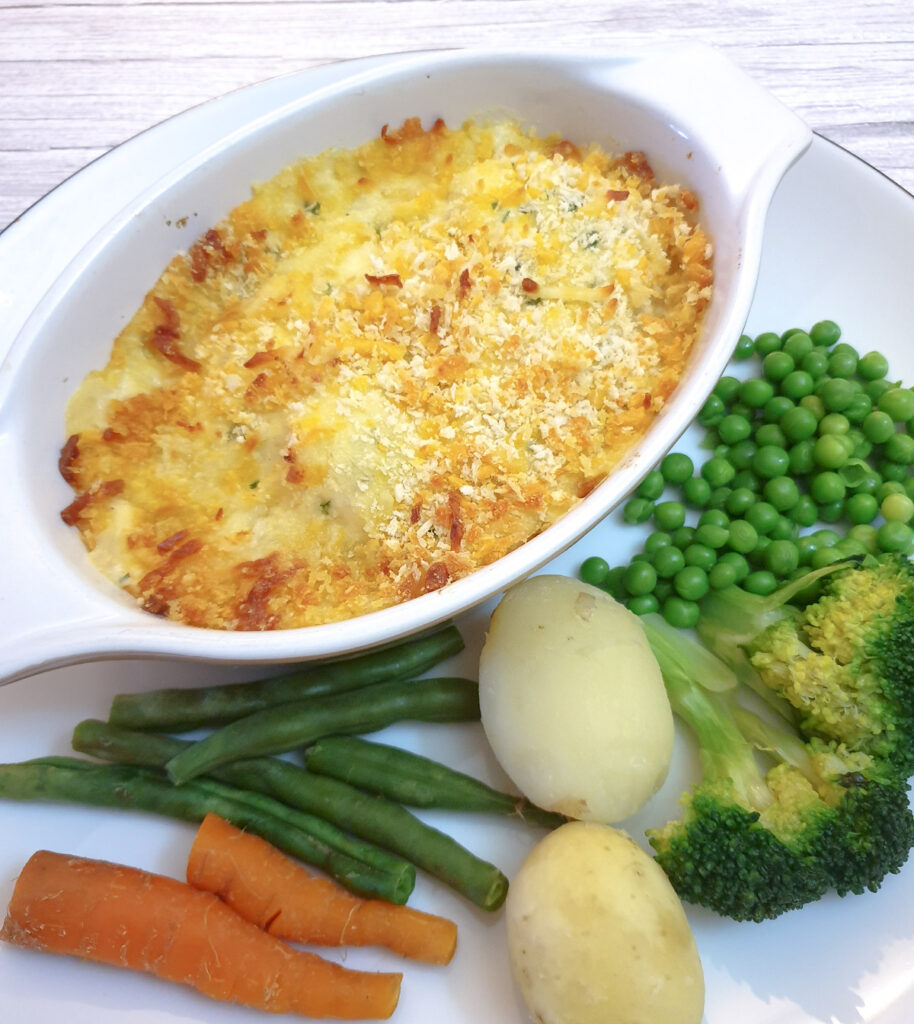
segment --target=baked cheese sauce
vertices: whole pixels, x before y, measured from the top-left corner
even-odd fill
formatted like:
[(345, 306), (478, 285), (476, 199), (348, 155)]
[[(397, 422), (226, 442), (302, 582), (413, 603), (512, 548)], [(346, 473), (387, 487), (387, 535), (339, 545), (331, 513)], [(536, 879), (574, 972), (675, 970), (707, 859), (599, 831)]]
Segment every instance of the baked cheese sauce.
[(285, 169), (169, 265), (115, 343), (108, 366), (89, 375), (69, 403), (60, 470), (77, 493), (62, 518), (79, 529), (96, 567), (153, 613), (201, 627), (231, 630), (290, 628), (339, 620), (393, 605), (447, 584), (503, 556), (552, 523), (597, 485), (647, 428), (681, 377), (711, 292), (711, 244), (696, 222), (696, 198), (678, 185), (659, 186), (643, 154), (612, 155), (529, 134), (510, 120), (424, 128), (414, 119), (352, 151), (331, 150)]

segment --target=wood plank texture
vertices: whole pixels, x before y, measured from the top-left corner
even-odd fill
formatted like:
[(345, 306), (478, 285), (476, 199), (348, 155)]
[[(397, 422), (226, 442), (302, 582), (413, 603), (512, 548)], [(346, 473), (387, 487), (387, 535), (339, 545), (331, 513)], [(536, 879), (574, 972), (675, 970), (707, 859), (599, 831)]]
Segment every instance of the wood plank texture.
[(204, 100), (253, 83), (330, 61), (384, 52), (458, 46), (550, 46), (589, 49), (697, 38), (716, 45), (819, 130), (914, 192), (914, 3), (910, 0), (772, 0), (765, 2), (650, 0), (631, 2), (516, 0), (56, 0), (0, 1), (0, 228), (57, 183), (131, 135)]

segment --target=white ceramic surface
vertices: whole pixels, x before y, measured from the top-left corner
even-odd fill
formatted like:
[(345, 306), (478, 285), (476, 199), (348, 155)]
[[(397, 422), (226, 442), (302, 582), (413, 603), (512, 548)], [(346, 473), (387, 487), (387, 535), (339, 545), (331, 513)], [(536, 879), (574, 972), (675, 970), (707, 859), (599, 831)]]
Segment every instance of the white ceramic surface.
[[(773, 201), (766, 229), (759, 282), (747, 326), (750, 333), (806, 325), (830, 316), (843, 325), (846, 340), (862, 349), (877, 347), (890, 356), (893, 374), (914, 382), (914, 351), (909, 342), (914, 318), (914, 199), (847, 153), (818, 138), (785, 177)], [(705, 1024), (908, 1024), (914, 1021), (914, 865), (910, 863), (876, 894), (828, 900), (763, 925), (736, 924), (693, 909), (688, 912), (704, 965), (708, 989)], [(40, 252), (47, 223), (60, 227), (63, 247), (82, 245), (100, 219), (119, 209), (127, 184), (142, 185), (190, 152), (207, 133), (218, 138), (236, 103), (247, 117), (270, 108), (297, 84), (288, 79), (236, 94), (140, 137), (67, 183), (0, 239), (0, 288), (8, 287), (9, 323), (25, 315), (37, 299), (33, 253)], [(251, 1024), (269, 1019), (238, 1008), (216, 1005), (181, 989), (114, 970), (0, 946), (0, 1020), (14, 1024)], [(105, 716), (113, 693), (165, 685), (197, 685), (226, 679), (226, 670), (213, 666), (126, 660), (57, 669), (0, 691), (0, 751), (5, 762), (68, 751), (70, 730), (79, 719)], [(502, 918), (478, 913), (435, 883), (421, 878), (414, 905), (453, 916), (461, 930), (457, 957), (446, 970), (407, 964), (402, 1001), (393, 1021), (409, 1024), (527, 1024), (508, 972)], [(150, 816), (63, 806), (0, 804), (0, 907), (4, 906), (19, 868), (37, 847), (119, 860), (180, 877), (194, 828)], [(406, 726), (386, 731), (380, 738), (405, 745), (496, 783), (503, 783), (477, 727)], [(451, 815), (424, 815), (511, 875), (536, 837), (511, 823)], [(620, 561), (635, 551), (641, 535), (614, 513), (546, 568), (550, 571), (573, 573), (582, 559), (597, 552)], [(691, 751), (680, 743), (669, 781), (655, 799), (629, 826), (634, 835), (674, 814), (676, 797), (691, 777)], [(468, 650), (442, 670), (473, 673), (492, 601), (457, 619)], [(346, 964), (388, 970), (394, 959), (368, 950), (346, 954)], [(257, 670), (231, 669), (227, 678), (251, 678)], [(41, 580), (27, 585), (30, 598), (41, 595)]]
[[(0, 473), (9, 485), (5, 504), (11, 538), (0, 584), (0, 682), (46, 668), (85, 660), (145, 654), (207, 660), (265, 662), (344, 654), (416, 631), (476, 605), (564, 550), (612, 509), (683, 430), (714, 382), (746, 318), (753, 292), (765, 214), (776, 183), (812, 137), (806, 126), (714, 50), (690, 44), (610, 55), (461, 52), (397, 57), (313, 86), (304, 75), (280, 101), (236, 122), (228, 136), (190, 150), (190, 159), (127, 203), (71, 262), (24, 326), (0, 373)], [(89, 566), (77, 535), (61, 523), (58, 512), (72, 497), (56, 471), (54, 456), (63, 438), (62, 414), (67, 398), (89, 369), (104, 364), (113, 338), (177, 248), (181, 249), (248, 195), (251, 183), (270, 176), (297, 157), (334, 145), (351, 146), (412, 114), (454, 122), (497, 110), (508, 110), (542, 131), (598, 141), (612, 150), (645, 149), (660, 178), (690, 185), (702, 198), (702, 219), (715, 243), (715, 295), (687, 375), (645, 438), (608, 479), (557, 524), (493, 565), (417, 600), (348, 622), (270, 633), (222, 633), (174, 624), (148, 615)]]

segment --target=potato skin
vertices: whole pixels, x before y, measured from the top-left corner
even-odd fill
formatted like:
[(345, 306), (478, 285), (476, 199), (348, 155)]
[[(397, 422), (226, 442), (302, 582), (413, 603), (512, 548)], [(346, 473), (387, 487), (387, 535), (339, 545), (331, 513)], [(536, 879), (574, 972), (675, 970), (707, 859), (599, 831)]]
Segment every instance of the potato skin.
[(630, 836), (609, 826), (574, 821), (557, 829), (535, 846), (512, 881), (505, 906), (509, 955), (514, 975), (533, 1020), (540, 1024), (700, 1024), (704, 1006), (704, 977), (698, 953), (683, 907), (662, 869)]
[(538, 575), (510, 589), (493, 614), (481, 656), (479, 673), (481, 718), (489, 743), (500, 765), (524, 795), (538, 805), (573, 818), (613, 823), (625, 820), (640, 809), (665, 781), (673, 749), (674, 731), (673, 717), (659, 667), (636, 617), (603, 591), (566, 576)]

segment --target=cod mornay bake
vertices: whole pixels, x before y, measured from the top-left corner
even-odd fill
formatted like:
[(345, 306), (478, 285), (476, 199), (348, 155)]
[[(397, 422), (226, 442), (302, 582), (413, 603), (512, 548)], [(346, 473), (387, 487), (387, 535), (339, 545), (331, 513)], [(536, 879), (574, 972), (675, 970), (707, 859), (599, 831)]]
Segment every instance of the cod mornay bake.
[(446, 585), (497, 559), (548, 527), (595, 487), (648, 428), (682, 375), (712, 293), (712, 245), (698, 223), (698, 200), (686, 187), (658, 182), (644, 153), (609, 154), (580, 140), (540, 137), (511, 120), (468, 122), (458, 129), (411, 119), (352, 150), (331, 150), (289, 166), (173, 259), (115, 341), (108, 365), (86, 377), (70, 400), (59, 470), (77, 494), (61, 516), (80, 532), (94, 566), (151, 613), (196, 626), (225, 630), (283, 629), (338, 621), (394, 605)]

